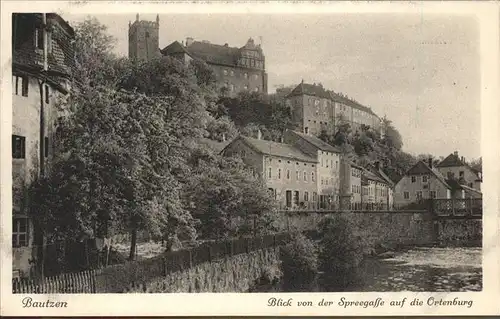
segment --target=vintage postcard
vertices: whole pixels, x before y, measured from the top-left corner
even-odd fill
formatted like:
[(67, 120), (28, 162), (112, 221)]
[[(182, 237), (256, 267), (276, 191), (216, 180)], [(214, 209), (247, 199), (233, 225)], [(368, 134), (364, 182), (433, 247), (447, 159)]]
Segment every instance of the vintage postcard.
[(253, 3), (4, 1), (1, 5), (2, 75), (1, 238), (2, 242), (1, 315), (245, 315), (500, 315), (499, 176), (499, 5), (493, 2), (417, 2)]

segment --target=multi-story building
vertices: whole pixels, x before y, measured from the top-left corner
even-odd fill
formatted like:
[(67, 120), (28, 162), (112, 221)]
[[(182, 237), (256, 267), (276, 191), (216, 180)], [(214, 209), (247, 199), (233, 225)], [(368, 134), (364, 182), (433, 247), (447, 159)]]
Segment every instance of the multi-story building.
[(437, 168), (433, 166), (432, 159), (429, 159), (427, 164), (422, 161), (420, 161), (411, 168), (395, 186), (394, 195), (394, 202), (397, 207), (402, 207), (421, 202), (427, 199), (474, 199), (483, 197), (481, 192), (466, 185), (460, 184), (457, 179), (446, 179)]
[(37, 257), (37, 246), (33, 244), (38, 241), (39, 235), (27, 211), (27, 203), (26, 188), (35, 178), (46, 173), (50, 168), (50, 160), (53, 154), (53, 141), (55, 136), (57, 120), (61, 114), (56, 106), (58, 98), (67, 94), (70, 87), (69, 81), (74, 63), (74, 51), (71, 42), (74, 38), (74, 32), (70, 25), (57, 14), (15, 13), (12, 18), (12, 90), (13, 94), (12, 139), (13, 203), (13, 230), (12, 234), (13, 256), (13, 269), (16, 275), (29, 276)]
[(374, 210), (387, 209), (388, 197), (388, 191), (389, 187), (386, 181), (376, 174), (369, 170), (365, 169), (362, 172), (361, 186), (362, 185), (361, 205), (362, 209), (369, 210)]
[(318, 201), (317, 186), (317, 169), (318, 163), (317, 159), (301, 151), (297, 148), (291, 145), (279, 143), (241, 136), (239, 136), (227, 145), (221, 153), (226, 156), (232, 156), (237, 155), (241, 157), (243, 161), (262, 177), (266, 184), (268, 189), (283, 208), (293, 209), (294, 208), (313, 206)]
[(452, 154), (451, 154), (438, 164), (436, 166), (437, 170), (444, 176), (448, 179), (453, 179), (457, 180), (460, 184), (470, 188), (473, 188), (480, 191), (481, 189), (482, 177), (480, 172), (472, 168), (468, 165), (463, 157), (459, 157), (458, 152), (456, 151)]
[(187, 38), (185, 42), (175, 41), (159, 51), (159, 16), (155, 22), (141, 21), (137, 15), (136, 21), (129, 25), (129, 58), (134, 59), (149, 59), (153, 57), (159, 52), (164, 55), (178, 58), (187, 64), (190, 60), (197, 59), (205, 62), (214, 72), (218, 88), (227, 96), (234, 97), (237, 93), (242, 91), (267, 93), (267, 76), (265, 64), (265, 56), (260, 44), (256, 44), (251, 37), (243, 47), (231, 47), (227, 43), (223, 45), (213, 44), (207, 41), (196, 41), (192, 38)]
[(333, 209), (338, 207), (340, 195), (340, 151), (334, 147), (314, 136), (294, 131), (288, 130), (284, 133), (283, 139), (285, 143), (292, 145), (314, 158), (316, 158), (318, 163), (317, 170), (317, 186), (319, 197), (319, 202), (320, 208), (326, 208)]
[(380, 162), (375, 162), (374, 165), (371, 164), (366, 167), (366, 170), (374, 174), (383, 181), (378, 183), (379, 189), (378, 193), (379, 197), (378, 203), (384, 202), (384, 204), (379, 204), (379, 207), (386, 208), (389, 210), (393, 210), (394, 196), (394, 182), (385, 174), (380, 165)]
[(417, 203), (425, 199), (430, 199), (434, 198), (441, 199), (448, 199), (452, 198), (453, 189), (442, 174), (433, 166), (432, 159), (429, 159), (427, 163), (420, 161), (410, 168), (395, 186), (394, 195), (394, 202), (397, 207), (403, 207), (415, 203)]
[(354, 210), (360, 210), (362, 207), (362, 175), (364, 168), (352, 162), (343, 159), (341, 162), (340, 173), (340, 209), (345, 210), (351, 209)]
[(381, 129), (381, 119), (369, 108), (359, 103), (337, 93), (327, 90), (320, 84), (307, 84), (302, 81), (286, 98), (286, 103), (290, 107), (292, 120), (298, 130), (307, 134), (319, 135), (324, 129), (328, 132), (335, 132), (336, 127), (344, 123), (348, 123), (351, 127), (353, 131), (359, 130), (362, 125), (369, 126), (382, 134)]

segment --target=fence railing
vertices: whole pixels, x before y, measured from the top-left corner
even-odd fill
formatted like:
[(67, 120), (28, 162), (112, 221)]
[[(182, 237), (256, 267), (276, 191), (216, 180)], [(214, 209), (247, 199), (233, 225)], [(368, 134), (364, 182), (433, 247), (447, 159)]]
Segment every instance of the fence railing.
[(41, 280), (32, 280), (20, 278), (16, 278), (12, 280), (12, 285), (13, 293), (29, 293), (42, 294), (65, 293), (95, 293), (95, 278), (96, 274), (99, 270), (82, 271), (84, 272), (63, 274), (58, 276), (48, 277)]
[(210, 262), (237, 255), (283, 245), (289, 240), (290, 234), (284, 233), (255, 237), (241, 238), (216, 242), (204, 243), (197, 247), (177, 251), (167, 252), (155, 257), (111, 266), (97, 270), (93, 270), (76, 273), (65, 274), (53, 277), (48, 277), (40, 281), (20, 279), (13, 279), (13, 293), (85, 293), (108, 292), (121, 292), (133, 282), (142, 282), (194, 267), (203, 263)]
[(482, 199), (478, 199), (435, 199), (431, 200), (431, 206), (434, 213), (438, 216), (482, 216)]
[(358, 202), (356, 203), (350, 203), (346, 204), (343, 208), (337, 203), (306, 203), (301, 205), (297, 205), (287, 206), (281, 203), (278, 210), (283, 211), (340, 211), (350, 210), (353, 211), (359, 210), (366, 211), (383, 211), (392, 210), (393, 208), (384, 203), (364, 203)]

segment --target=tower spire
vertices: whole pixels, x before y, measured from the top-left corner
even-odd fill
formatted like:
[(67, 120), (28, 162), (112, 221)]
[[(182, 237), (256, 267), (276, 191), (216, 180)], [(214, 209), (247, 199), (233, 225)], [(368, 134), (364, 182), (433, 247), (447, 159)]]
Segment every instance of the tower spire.
[(159, 15), (160, 14), (157, 14), (156, 21), (157, 25), (159, 25), (159, 20), (160, 22)]
[(136, 17), (136, 21), (139, 21), (139, 15), (137, 12)]

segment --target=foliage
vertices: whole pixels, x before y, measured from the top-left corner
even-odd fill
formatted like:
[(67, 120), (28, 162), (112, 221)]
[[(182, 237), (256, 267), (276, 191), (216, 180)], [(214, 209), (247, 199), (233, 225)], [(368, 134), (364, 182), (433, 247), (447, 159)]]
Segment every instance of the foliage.
[(190, 162), (195, 166), (184, 188), (184, 200), (189, 207), (195, 217), (201, 221), (199, 229), (202, 238), (213, 239), (252, 234), (259, 234), (275, 231), (274, 222), (276, 215), (275, 203), (266, 190), (260, 178), (247, 169), (241, 160), (237, 158), (227, 158), (214, 154), (210, 150), (201, 148), (194, 152)]
[(319, 231), (322, 237), (319, 243), (319, 253), (320, 267), (325, 273), (326, 277), (330, 278), (333, 285), (344, 287), (354, 280), (358, 267), (361, 263), (368, 249), (368, 244), (363, 241), (362, 237), (356, 234), (354, 225), (351, 219), (345, 216), (333, 215), (335, 216), (327, 217), (320, 223)]
[(471, 167), (479, 172), (482, 172), (482, 157), (477, 158), (479, 159), (473, 160), (471, 161), (470, 165)]
[(318, 274), (318, 261), (317, 248), (312, 240), (309, 239), (300, 233), (295, 233), (289, 243), (280, 249), (283, 273), (285, 278), (285, 282), (293, 285), (294, 282), (307, 280), (312, 278)]

